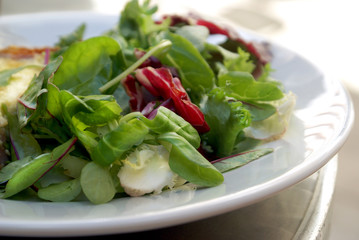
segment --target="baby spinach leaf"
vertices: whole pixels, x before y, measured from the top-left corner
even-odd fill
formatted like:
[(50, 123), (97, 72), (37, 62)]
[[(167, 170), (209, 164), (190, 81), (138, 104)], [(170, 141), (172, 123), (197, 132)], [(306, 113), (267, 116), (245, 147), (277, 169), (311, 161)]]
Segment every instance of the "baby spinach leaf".
[(165, 31), (157, 35), (155, 41), (159, 42), (161, 40), (166, 39), (172, 41), (172, 46), (167, 54), (157, 56), (161, 61), (162, 63), (176, 68), (180, 75), (180, 78), (183, 86), (187, 91), (191, 99), (194, 103), (198, 103), (202, 97), (202, 95), (210, 91), (214, 87), (215, 79), (214, 73), (208, 64), (197, 49), (190, 41), (183, 37), (177, 34), (172, 33)]
[(38, 196), (42, 199), (51, 201), (56, 202), (66, 202), (74, 200), (81, 192), (81, 190), (80, 179), (73, 179), (71, 180), (66, 181), (59, 183), (50, 185), (50, 186), (44, 188), (40, 188), (38, 191)]
[(99, 88), (114, 76), (118, 75), (126, 66), (125, 60), (122, 53), (120, 46), (114, 39), (104, 36), (94, 37), (81, 42), (73, 43), (63, 55), (64, 60), (54, 77), (53, 82), (56, 86), (63, 90), (68, 90), (77, 95), (89, 95), (100, 94)]
[(255, 160), (263, 156), (272, 152), (273, 152), (273, 149), (269, 148), (265, 148), (261, 149), (257, 149), (245, 152), (217, 160), (212, 162), (213, 165), (222, 173), (241, 167), (249, 163), (250, 162)]
[(59, 97), (60, 90), (51, 82), (49, 82), (47, 86), (48, 94), (47, 105), (47, 109), (50, 114), (57, 119), (60, 120), (62, 119), (62, 114), (61, 103)]
[(52, 53), (51, 57), (54, 58), (58, 57), (59, 56), (65, 52), (68, 48), (72, 44), (83, 40), (84, 33), (86, 29), (86, 24), (81, 24), (72, 32), (66, 35), (60, 37), (59, 41), (54, 45), (57, 47), (59, 47), (60, 48), (56, 51)]
[(170, 143), (172, 146), (170, 152), (169, 163), (171, 170), (190, 182), (198, 185), (203, 186), (209, 187), (216, 186), (222, 183), (224, 179), (222, 174), (206, 159), (187, 141), (179, 135), (173, 132), (168, 132), (158, 136), (158, 140)]
[(209, 36), (209, 31), (206, 27), (202, 26), (198, 26), (186, 25), (182, 27), (181, 27), (176, 30), (176, 33), (180, 35), (190, 41), (195, 47), (199, 52), (202, 52), (205, 48), (208, 36)]
[(116, 189), (110, 172), (108, 167), (104, 167), (99, 165), (94, 162), (89, 162), (81, 171), (80, 183), (83, 191), (86, 196), (92, 203), (96, 204), (100, 204), (105, 203), (113, 199), (116, 193)]

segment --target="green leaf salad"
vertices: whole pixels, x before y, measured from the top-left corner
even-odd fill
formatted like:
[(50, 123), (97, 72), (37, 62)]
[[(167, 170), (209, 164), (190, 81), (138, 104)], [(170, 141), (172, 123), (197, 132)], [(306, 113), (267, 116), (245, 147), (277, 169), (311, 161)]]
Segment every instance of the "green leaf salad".
[[(137, 0), (130, 0), (122, 11), (117, 25), (101, 35), (83, 40), (86, 24), (79, 25), (73, 32), (61, 37), (58, 42), (47, 51), (43, 68), (33, 78), (17, 102), (15, 111), (3, 103), (1, 111), (7, 122), (0, 132), (1, 137), (0, 198), (34, 197), (48, 201), (58, 202), (87, 200), (95, 204), (106, 203), (115, 198), (159, 193), (187, 184), (197, 188), (219, 186), (225, 179), (225, 172), (240, 167), (273, 151), (273, 149), (261, 148), (260, 143), (280, 138), (286, 129), (295, 104), (295, 96), (284, 89), (280, 82), (270, 77), (272, 69), (270, 65), (271, 56), (269, 47), (266, 43), (247, 42), (234, 32), (199, 17), (170, 15), (154, 17), (158, 6), (152, 6), (148, 0), (142, 4)], [(5, 86), (11, 82), (14, 74), (34, 65), (10, 68), (0, 72), (0, 85)], [(210, 39), (222, 35), (222, 40), (216, 43)]]

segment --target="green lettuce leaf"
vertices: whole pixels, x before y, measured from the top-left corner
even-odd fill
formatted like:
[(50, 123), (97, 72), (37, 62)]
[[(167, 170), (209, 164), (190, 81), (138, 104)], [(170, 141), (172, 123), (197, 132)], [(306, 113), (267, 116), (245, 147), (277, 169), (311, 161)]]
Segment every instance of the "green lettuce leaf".
[(246, 72), (233, 71), (223, 74), (218, 77), (218, 86), (223, 88), (226, 92), (227, 96), (232, 97), (238, 100), (249, 101), (271, 101), (280, 99), (284, 96), (282, 90), (278, 87), (276, 83), (270, 82), (257, 82), (251, 74)]
[(243, 107), (241, 102), (228, 99), (225, 92), (222, 88), (216, 88), (208, 94), (208, 98), (202, 109), (206, 121), (210, 127), (210, 131), (202, 136), (203, 141), (212, 148), (215, 154), (219, 157), (227, 156), (231, 154), (236, 144), (237, 137), (241, 134), (242, 130), (250, 125), (251, 119), (249, 111)]

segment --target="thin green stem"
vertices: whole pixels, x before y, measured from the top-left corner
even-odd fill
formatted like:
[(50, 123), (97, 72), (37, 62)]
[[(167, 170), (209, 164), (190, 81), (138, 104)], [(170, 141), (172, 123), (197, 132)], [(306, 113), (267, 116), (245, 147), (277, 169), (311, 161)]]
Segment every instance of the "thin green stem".
[(110, 88), (117, 84), (123, 79), (125, 78), (134, 71), (147, 59), (153, 55), (159, 54), (159, 53), (167, 51), (172, 45), (171, 41), (167, 40), (162, 40), (161, 42), (152, 48), (143, 56), (139, 59), (122, 73), (111, 80), (101, 87), (99, 89), (101, 93), (105, 92)]

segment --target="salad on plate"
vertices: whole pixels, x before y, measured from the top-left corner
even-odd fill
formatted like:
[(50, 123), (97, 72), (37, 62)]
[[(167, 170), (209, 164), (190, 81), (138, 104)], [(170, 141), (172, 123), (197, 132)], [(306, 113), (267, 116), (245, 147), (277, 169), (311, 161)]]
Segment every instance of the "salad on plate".
[(245, 40), (237, 32), (195, 15), (181, 16), (175, 15), (155, 16), (158, 6), (152, 6), (149, 1), (130, 0), (125, 6), (120, 15), (117, 25), (98, 36), (84, 39), (86, 25), (75, 26), (73, 32), (61, 37), (55, 45), (41, 48), (29, 48), (13, 46), (0, 50), (0, 199), (37, 199), (58, 202), (87, 200), (95, 204), (102, 204), (119, 197), (135, 197), (183, 187), (195, 188), (212, 187), (222, 184), (225, 180), (225, 172), (240, 167), (273, 151), (269, 148), (261, 148), (262, 143), (279, 139), (285, 132), (295, 105), (295, 94), (287, 91), (278, 80), (272, 78), (270, 46), (266, 43)]

